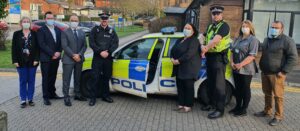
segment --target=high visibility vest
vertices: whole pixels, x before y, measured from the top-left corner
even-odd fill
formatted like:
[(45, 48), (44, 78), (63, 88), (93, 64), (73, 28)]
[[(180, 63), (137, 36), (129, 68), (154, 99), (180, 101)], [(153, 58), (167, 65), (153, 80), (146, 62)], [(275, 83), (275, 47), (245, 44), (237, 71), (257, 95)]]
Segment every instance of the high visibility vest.
[[(208, 50), (210, 51), (207, 52), (221, 52), (226, 49), (229, 48), (230, 44), (230, 33), (227, 34), (229, 35), (227, 35), (221, 39), (221, 41), (217, 44), (216, 45), (216, 46)], [(208, 28), (205, 40), (205, 44), (203, 45), (207, 45), (214, 37), (219, 30), (220, 28), (224, 23), (223, 21), (219, 23), (218, 24), (215, 28), (214, 30), (213, 28), (213, 24), (210, 24)]]

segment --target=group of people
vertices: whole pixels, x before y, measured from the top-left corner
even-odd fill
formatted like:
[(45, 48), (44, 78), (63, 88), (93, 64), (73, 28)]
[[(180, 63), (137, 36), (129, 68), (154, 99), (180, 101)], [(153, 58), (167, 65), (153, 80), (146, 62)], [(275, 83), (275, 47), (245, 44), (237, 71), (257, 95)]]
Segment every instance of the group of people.
[[(25, 108), (27, 105), (31, 106), (35, 105), (33, 98), (35, 87), (35, 81), (36, 71), (39, 64), (40, 66), (42, 77), (42, 83), (43, 101), (44, 105), (51, 105), (51, 99), (64, 99), (64, 104), (67, 106), (72, 106), (72, 104), (69, 93), (71, 76), (73, 72), (74, 80), (74, 94), (75, 92), (74, 100), (87, 101), (87, 99), (80, 93), (80, 80), (82, 68), (84, 60), (84, 54), (87, 48), (86, 37), (85, 32), (79, 29), (78, 30), (79, 18), (75, 13), (70, 16), (70, 27), (64, 30), (62, 30), (55, 26), (55, 20), (54, 15), (50, 12), (45, 12), (45, 25), (39, 28), (36, 32), (31, 30), (31, 21), (29, 17), (23, 17), (20, 21), (21, 30), (14, 32), (12, 44), (12, 63), (16, 66), (19, 76), (21, 108)], [(101, 20), (101, 24), (93, 28), (90, 34), (89, 41), (90, 47), (93, 49), (94, 53), (92, 65), (93, 77), (93, 85), (90, 90), (91, 98), (89, 102), (89, 106), (94, 106), (96, 102), (95, 90), (100, 87), (102, 91), (102, 100), (112, 104), (113, 101), (109, 93), (109, 80), (112, 74), (112, 59), (111, 55), (113, 51), (117, 49), (119, 40), (117, 34), (112, 28), (108, 26), (108, 22), (109, 14), (99, 14)], [(60, 59), (62, 59), (63, 77), (63, 86), (62, 91), (64, 96), (62, 98), (56, 94), (56, 89), (55, 85)], [(103, 82), (103, 86), (99, 86), (99, 82)]]
[[(206, 58), (207, 83), (208, 89), (209, 102), (204, 104), (200, 109), (204, 111), (213, 111), (208, 114), (208, 118), (213, 119), (221, 118), (224, 114), (226, 95), (226, 87), (225, 72), (227, 63), (231, 65), (235, 87), (233, 93), (236, 99), (236, 106), (228, 112), (237, 117), (242, 116), (246, 116), (251, 97), (251, 91), (250, 86), (252, 78), (258, 72), (258, 68), (255, 59), (257, 55), (260, 41), (255, 36), (255, 30), (251, 21), (247, 20), (242, 22), (238, 37), (231, 42), (230, 35), (230, 27), (223, 19), (223, 15), (224, 7), (216, 5), (210, 8), (212, 19), (212, 23), (208, 25), (206, 32), (198, 36), (198, 32), (192, 23), (186, 23), (183, 32), (185, 37), (176, 43), (171, 52), (171, 60), (174, 66), (174, 73), (176, 77), (176, 81), (178, 94), (178, 107), (173, 110), (183, 113), (191, 112), (193, 104), (194, 92), (194, 83), (198, 77), (198, 72), (201, 65), (201, 56)], [(268, 123), (272, 126), (278, 125), (283, 118), (283, 105), (284, 85), (286, 76), (297, 63), (298, 55), (296, 45), (293, 39), (283, 33), (284, 25), (281, 21), (274, 21), (269, 29), (268, 34), (261, 45), (262, 49), (262, 55), (259, 64), (261, 70), (262, 88), (265, 98), (265, 106), (263, 111), (253, 114), (258, 117), (265, 117), (273, 115), (272, 108), (273, 96), (275, 100), (275, 111), (274, 118)], [(198, 37), (205, 40), (200, 44)], [(227, 55), (231, 53), (233, 55)]]
[[(222, 117), (224, 113), (226, 93), (226, 86), (225, 73), (226, 65), (230, 64), (233, 71), (233, 76), (235, 84), (234, 94), (236, 99), (236, 106), (228, 112), (236, 116), (243, 116), (247, 115), (247, 110), (251, 97), (250, 83), (253, 75), (258, 72), (255, 60), (259, 46), (259, 42), (255, 35), (255, 31), (251, 21), (247, 20), (242, 22), (238, 37), (230, 44), (230, 27), (223, 19), (223, 12), (224, 8), (221, 6), (212, 6), (210, 9), (213, 23), (209, 24), (204, 34), (199, 36), (204, 39), (204, 43), (200, 43), (198, 38), (199, 33), (193, 24), (189, 23), (185, 24), (183, 32), (185, 37), (177, 41), (171, 52), (171, 60), (174, 66), (173, 72), (176, 77), (176, 82), (178, 94), (178, 107), (173, 110), (184, 113), (192, 111), (194, 96), (194, 83), (198, 78), (198, 72), (201, 67), (201, 57), (206, 57), (207, 78), (209, 102), (200, 109), (204, 111), (213, 111), (208, 114), (208, 118), (213, 119)], [(77, 28), (79, 20), (77, 15), (73, 14), (70, 18), (70, 28), (62, 31), (54, 25), (54, 15), (50, 12), (46, 12), (45, 17), (46, 25), (42, 27), (36, 32), (30, 30), (31, 20), (27, 17), (23, 17), (20, 22), (22, 29), (14, 33), (12, 45), (12, 62), (17, 68), (19, 74), (20, 88), (21, 108), (27, 107), (27, 100), (29, 106), (34, 106), (33, 100), (35, 77), (37, 66), (40, 64), (42, 76), (42, 86), (44, 105), (51, 105), (50, 99), (64, 99), (65, 106), (72, 106), (69, 93), (71, 75), (74, 74), (74, 84), (75, 100), (84, 101), (88, 100), (80, 94), (80, 79), (84, 58), (84, 54), (87, 48), (85, 33)], [(271, 116), (273, 95), (275, 99), (275, 113), (274, 118), (270, 121), (270, 125), (277, 125), (283, 118), (283, 105), (284, 85), (286, 74), (290, 72), (297, 62), (298, 56), (296, 46), (293, 39), (283, 33), (284, 27), (283, 23), (279, 21), (274, 21), (268, 32), (268, 36), (261, 45), (262, 49), (262, 55), (259, 64), (261, 70), (262, 86), (263, 93), (265, 94), (265, 106), (264, 110), (254, 114), (259, 117)], [(112, 58), (111, 54), (117, 49), (119, 40), (115, 31), (108, 26), (109, 14), (100, 14), (101, 24), (92, 28), (89, 38), (89, 43), (94, 52), (92, 64), (93, 78), (93, 83), (90, 92), (91, 98), (89, 102), (89, 106), (94, 106), (96, 102), (96, 92), (100, 79), (102, 83), (102, 100), (111, 103), (113, 102), (109, 92), (109, 81), (112, 75)], [(63, 67), (63, 93), (64, 97), (59, 97), (56, 93), (55, 83), (62, 50), (64, 52), (62, 59)], [(228, 58), (229, 50), (233, 54)]]

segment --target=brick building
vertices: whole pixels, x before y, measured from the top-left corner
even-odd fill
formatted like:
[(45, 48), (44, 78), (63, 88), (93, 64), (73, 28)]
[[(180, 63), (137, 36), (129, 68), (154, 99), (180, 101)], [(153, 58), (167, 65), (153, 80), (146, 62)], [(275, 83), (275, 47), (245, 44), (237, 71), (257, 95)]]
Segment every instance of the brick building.
[[(227, 21), (231, 28), (231, 37), (234, 37), (238, 35), (240, 25), (243, 20), (247, 19), (252, 21), (256, 30), (256, 35), (258, 39), (262, 42), (267, 35), (268, 26), (270, 21), (279, 20), (283, 22), (285, 26), (284, 33), (288, 35), (294, 39), (298, 47), (300, 47), (300, 23), (296, 21), (300, 21), (300, 0), (193, 0), (187, 8), (183, 8), (175, 10), (175, 12), (179, 18), (183, 19), (183, 23), (190, 22), (194, 24), (199, 28), (200, 32), (204, 32), (207, 26), (211, 21), (211, 17), (209, 9), (211, 5), (216, 4), (224, 6), (225, 10), (223, 15), (225, 20)], [(174, 3), (175, 0), (169, 0), (169, 4), (175, 6)], [(175, 17), (174, 13), (171, 13), (171, 17)], [(179, 11), (183, 9), (185, 11)]]
[[(84, 6), (85, 0), (73, 0), (69, 1), (71, 2), (70, 4), (66, 1), (68, 0), (21, 0), (20, 4), (21, 10), (21, 14), (8, 14), (10, 15), (6, 18), (7, 20), (8, 21), (12, 23), (18, 23), (19, 20), (21, 16), (30, 16), (33, 20), (37, 20), (40, 19), (45, 12), (50, 11), (54, 14), (57, 15), (62, 15), (66, 14), (70, 7), (72, 10), (72, 12), (76, 13), (76, 11), (79, 12)], [(8, 10), (9, 6), (9, 4), (7, 8)]]

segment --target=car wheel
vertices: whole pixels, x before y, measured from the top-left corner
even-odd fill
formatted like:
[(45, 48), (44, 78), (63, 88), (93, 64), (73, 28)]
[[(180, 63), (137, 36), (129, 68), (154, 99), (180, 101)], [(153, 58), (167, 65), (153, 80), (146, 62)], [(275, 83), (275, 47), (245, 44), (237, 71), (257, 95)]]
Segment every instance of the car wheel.
[[(90, 92), (89, 94), (92, 85), (93, 83), (92, 78), (93, 78), (92, 74), (92, 70), (90, 69), (86, 70), (84, 70), (81, 74), (80, 86), (80, 90), (81, 94), (85, 97), (90, 98)], [(99, 98), (101, 94), (100, 89), (100, 87), (96, 89), (96, 97), (98, 97)]]
[(197, 95), (198, 101), (202, 104), (206, 105), (209, 104), (208, 90), (207, 81), (208, 80), (206, 80), (202, 82), (199, 87)]
[(230, 82), (226, 81), (226, 97), (225, 104), (228, 105), (231, 101), (233, 93), (233, 89), (234, 89)]
[[(209, 104), (210, 99), (209, 96), (208, 89), (207, 80), (206, 80), (201, 83), (197, 93), (198, 93), (197, 98), (200, 103), (205, 105)], [(232, 98), (232, 93), (233, 87), (227, 80), (226, 83), (226, 99), (225, 101), (226, 105), (229, 104)]]

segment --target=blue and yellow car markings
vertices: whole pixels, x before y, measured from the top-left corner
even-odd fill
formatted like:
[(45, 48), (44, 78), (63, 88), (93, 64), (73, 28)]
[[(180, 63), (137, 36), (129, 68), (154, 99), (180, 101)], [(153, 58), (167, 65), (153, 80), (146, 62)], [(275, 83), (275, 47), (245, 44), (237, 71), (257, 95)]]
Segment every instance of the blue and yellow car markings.
[(129, 66), (129, 79), (132, 79), (142, 81), (146, 81), (146, 75), (147, 67), (149, 62), (146, 60), (131, 60)]

